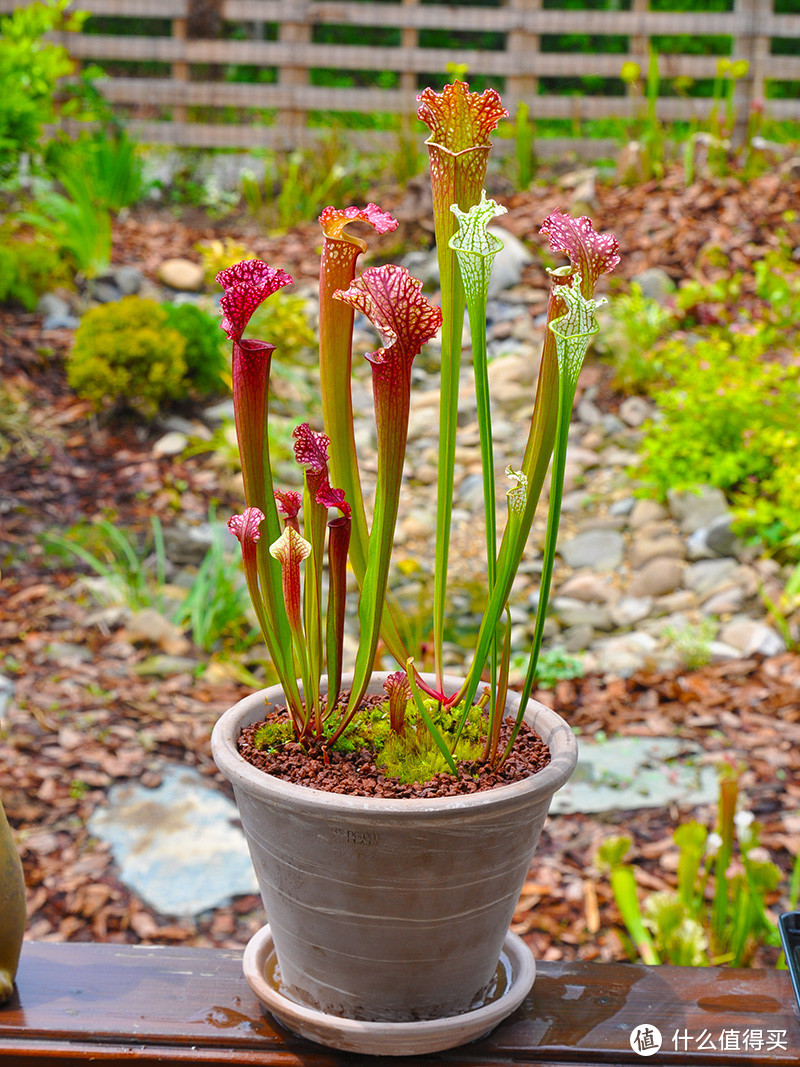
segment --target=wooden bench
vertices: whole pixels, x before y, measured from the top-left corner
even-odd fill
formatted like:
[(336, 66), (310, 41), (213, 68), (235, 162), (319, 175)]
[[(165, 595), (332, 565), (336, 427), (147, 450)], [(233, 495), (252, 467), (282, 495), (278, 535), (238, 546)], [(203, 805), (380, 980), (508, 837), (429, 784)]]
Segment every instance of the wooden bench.
[[(375, 1063), (379, 1059), (330, 1051), (291, 1035), (265, 1014), (242, 977), (240, 951), (106, 944), (25, 942), (14, 995), (0, 1010), (0, 1063), (27, 1065), (56, 1060), (60, 1065), (136, 1061), (164, 1064), (245, 1064), (275, 1067), (330, 1067)], [(481, 1065), (546, 1064), (629, 1065), (648, 1061), (631, 1046), (634, 1030), (642, 1052), (652, 1052), (656, 1026), (664, 1043), (650, 1063), (725, 1067), (800, 1063), (800, 1025), (787, 972), (567, 962), (539, 964), (534, 988), (519, 1010), (486, 1038), (462, 1048), (430, 1056), (381, 1060), (387, 1063)]]

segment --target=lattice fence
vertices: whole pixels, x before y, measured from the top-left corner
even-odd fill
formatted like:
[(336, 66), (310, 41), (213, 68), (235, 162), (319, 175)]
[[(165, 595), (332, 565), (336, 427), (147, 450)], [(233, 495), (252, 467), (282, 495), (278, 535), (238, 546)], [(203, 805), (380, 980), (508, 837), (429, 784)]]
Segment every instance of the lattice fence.
[[(651, 12), (648, 0), (623, 0), (629, 10), (553, 10), (545, 0), (475, 0), (467, 6), (406, 0), (79, 0), (74, 6), (93, 15), (83, 34), (63, 34), (63, 42), (78, 62), (100, 64), (109, 74), (100, 84), (105, 96), (131, 119), (132, 132), (144, 142), (203, 147), (278, 148), (308, 144), (342, 119), (381, 128), (358, 130), (354, 136), (368, 147), (396, 138), (402, 116), (414, 116), (416, 92), (426, 84), (436, 84), (451, 63), (466, 65), (470, 83), (484, 78), (500, 90), (512, 116), (518, 100), (527, 103), (532, 118), (569, 120), (576, 131), (584, 119), (634, 116), (642, 101), (619, 78), (623, 62), (634, 61), (646, 70), (649, 44), (666, 35), (689, 39), (709, 35), (718, 42), (717, 54), (660, 53), (659, 70), (665, 91), (677, 78), (714, 79), (720, 54), (748, 61), (749, 71), (736, 86), (736, 109), (745, 119), (751, 105), (783, 82), (783, 98), (767, 98), (766, 111), (771, 118), (800, 120), (800, 94), (786, 95), (800, 84), (800, 55), (786, 54), (781, 42), (800, 38), (800, 14), (775, 14), (773, 0), (731, 0), (731, 11), (707, 13)], [(667, 120), (703, 117), (711, 100), (666, 94), (659, 99), (659, 116)], [(595, 53), (558, 51), (558, 37), (571, 34), (590, 35)], [(442, 30), (457, 35), (459, 47), (436, 47)], [(565, 142), (537, 142), (540, 153), (559, 153)], [(564, 87), (591, 78), (589, 90), (564, 94)], [(0, 13), (14, 9), (15, 0), (0, 0)], [(586, 145), (569, 140), (579, 151)]]

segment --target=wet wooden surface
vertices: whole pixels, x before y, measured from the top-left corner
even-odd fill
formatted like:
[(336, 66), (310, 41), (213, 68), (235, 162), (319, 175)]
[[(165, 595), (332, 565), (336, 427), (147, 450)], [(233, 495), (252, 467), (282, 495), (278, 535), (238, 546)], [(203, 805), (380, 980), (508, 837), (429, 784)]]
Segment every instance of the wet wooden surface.
[[(164, 1064), (256, 1064), (274, 1067), (336, 1067), (375, 1063), (378, 1059), (327, 1050), (289, 1034), (264, 1013), (241, 974), (241, 952), (102, 944), (25, 942), (14, 997), (0, 1008), (0, 1063), (108, 1064), (134, 1060)], [(787, 972), (661, 967), (572, 962), (539, 964), (535, 986), (519, 1010), (486, 1038), (457, 1050), (414, 1058), (385, 1058), (388, 1064), (457, 1064), (472, 1067), (531, 1063), (552, 1065), (707, 1064), (725, 1066), (800, 1064), (800, 1025)], [(644, 1049), (654, 1040), (653, 1026), (661, 1032), (662, 1046), (650, 1060), (630, 1047), (634, 1030)]]

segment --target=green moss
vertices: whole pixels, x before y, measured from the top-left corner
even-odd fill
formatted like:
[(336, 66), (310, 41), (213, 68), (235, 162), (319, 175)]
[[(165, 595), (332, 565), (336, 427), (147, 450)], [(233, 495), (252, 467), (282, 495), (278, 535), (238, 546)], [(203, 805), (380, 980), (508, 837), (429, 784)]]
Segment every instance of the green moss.
[[(372, 754), (376, 765), (386, 776), (404, 783), (425, 782), (439, 774), (449, 772), (443, 756), (432, 740), (420, 717), (414, 702), (410, 701), (407, 708), (404, 734), (399, 736), (390, 730), (388, 702), (365, 710), (362, 716), (358, 716), (333, 746), (333, 751), (345, 754), (368, 752)], [(473, 707), (454, 753), (457, 762), (480, 760), (483, 752), (483, 736), (487, 727), (481, 708)], [(290, 725), (285, 723), (264, 723), (254, 734), (256, 748), (273, 751), (294, 738)], [(425, 707), (451, 748), (460, 714), (460, 708), (443, 714), (434, 700), (428, 700)]]
[[(378, 760), (378, 765), (385, 769), (386, 775), (405, 783), (425, 782), (441, 773), (448, 773), (448, 767), (443, 755), (435, 745), (427, 731), (423, 728), (411, 729), (407, 726), (405, 733), (401, 736), (391, 735), (383, 747)], [(456, 746), (455, 754), (456, 762), (479, 760), (483, 750), (482, 744), (467, 738), (461, 738)]]
[(260, 750), (275, 751), (294, 739), (294, 733), (290, 721), (263, 722), (254, 733), (253, 742), (256, 748)]
[[(399, 736), (387, 731), (385, 741), (379, 751), (376, 761), (389, 777), (393, 777), (407, 783), (427, 781), (438, 774), (449, 772), (446, 762), (421, 720), (415, 704), (412, 700), (407, 707), (404, 733)], [(483, 749), (482, 735), (485, 731), (485, 722), (478, 707), (472, 707), (462, 734), (455, 746), (454, 755), (457, 762), (480, 759)], [(425, 707), (452, 751), (456, 729), (461, 713), (461, 708), (442, 713), (439, 705), (433, 700), (425, 700)], [(388, 719), (388, 705), (384, 713)]]

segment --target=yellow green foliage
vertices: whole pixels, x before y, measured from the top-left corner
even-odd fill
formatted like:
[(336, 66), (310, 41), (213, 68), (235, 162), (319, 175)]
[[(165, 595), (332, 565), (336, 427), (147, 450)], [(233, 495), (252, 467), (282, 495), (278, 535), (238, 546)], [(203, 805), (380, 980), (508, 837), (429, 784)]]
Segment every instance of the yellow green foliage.
[(154, 301), (131, 296), (117, 302), (90, 309), (83, 318), (75, 336), (75, 342), (66, 362), (69, 385), (99, 411), (121, 401), (148, 417), (154, 416), (160, 405), (185, 393), (187, 366), (185, 358), (186, 341), (178, 331), (167, 326), (167, 313)]
[(9, 240), (0, 245), (0, 304), (21, 304), (27, 311), (33, 311), (41, 294), (49, 289), (71, 284), (71, 273), (57, 249), (41, 241)]
[(206, 285), (213, 288), (217, 273), (241, 261), (258, 258), (255, 253), (245, 245), (229, 237), (222, 239), (217, 239), (201, 242), (195, 245), (195, 250), (200, 254)]
[(275, 346), (276, 350), (273, 365), (294, 361), (301, 353), (317, 347), (317, 338), (308, 317), (306, 301), (303, 297), (292, 293), (282, 293), (279, 299), (264, 302), (253, 315), (247, 331), (248, 335), (265, 341)]
[(285, 744), (294, 740), (294, 733), (292, 725), (289, 720), (283, 721), (266, 721), (260, 724), (254, 733), (253, 742), (256, 748), (263, 751), (273, 751), (280, 748)]

